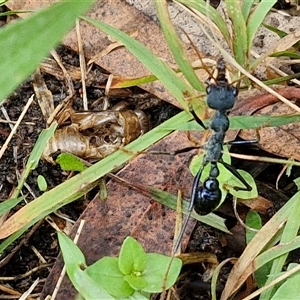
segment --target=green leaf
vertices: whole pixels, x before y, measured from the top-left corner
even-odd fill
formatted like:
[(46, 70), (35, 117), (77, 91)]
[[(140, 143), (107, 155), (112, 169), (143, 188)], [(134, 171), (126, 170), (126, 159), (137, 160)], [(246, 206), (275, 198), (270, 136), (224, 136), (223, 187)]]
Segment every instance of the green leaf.
[[(87, 274), (100, 286), (106, 290), (110, 295), (117, 297), (125, 297), (129, 296), (133, 294), (134, 290), (124, 279), (123, 273), (119, 270), (118, 263), (118, 258), (112, 257), (104, 257), (90, 266), (86, 270)], [(100, 299), (105, 299), (104, 297)]]
[(250, 50), (252, 46), (253, 40), (259, 28), (263, 23), (263, 21), (270, 10), (277, 1), (278, 0), (261, 0), (256, 7), (255, 11), (250, 16), (247, 23), (247, 27), (248, 45), (248, 49)]
[(133, 294), (128, 297), (125, 298), (127, 299), (121, 298), (116, 299), (118, 300), (149, 300), (150, 298), (150, 294), (148, 293), (143, 292), (135, 291)]
[(180, 39), (175, 29), (170, 17), (168, 9), (168, 4), (166, 1), (156, 0), (156, 8), (161, 27), (163, 31), (165, 38), (178, 66), (183, 74), (191, 85), (197, 90), (205, 92), (205, 87), (203, 83), (199, 79), (192, 66), (183, 47)]
[(133, 289), (138, 290), (143, 290), (146, 286), (147, 288), (148, 284), (144, 277), (138, 276), (140, 277), (131, 274), (129, 275), (125, 275), (124, 278), (130, 285)]
[[(268, 262), (262, 266), (257, 270), (254, 273), (255, 280), (258, 287), (260, 287), (264, 286), (267, 277), (271, 269), (271, 264), (272, 263)], [(245, 222), (248, 227), (253, 229), (260, 230), (262, 227), (262, 222), (259, 214), (255, 211), (249, 211), (246, 217), (246, 221)], [(247, 228), (246, 229), (246, 243), (249, 244), (256, 234), (256, 232)]]
[(162, 255), (153, 253), (146, 253), (147, 261), (146, 267), (144, 273), (144, 279), (148, 282), (148, 286), (142, 290), (151, 293), (157, 293), (162, 292), (163, 288), (168, 289), (173, 286), (177, 279), (179, 275), (182, 265), (182, 261), (177, 258), (173, 258), (173, 260), (168, 273), (167, 279), (165, 280), (166, 273), (170, 263), (171, 258), (167, 256)]
[(300, 190), (300, 177), (297, 178), (293, 180), (296, 186), (297, 186), (297, 190)]
[(238, 0), (225, 0), (228, 15), (232, 23), (232, 40), (230, 45), (235, 57), (236, 61), (242, 66), (246, 67), (247, 62), (248, 58), (248, 52), (250, 49), (248, 45), (247, 34), (246, 21), (244, 18), (242, 11), (242, 1)]
[[(300, 278), (300, 272), (298, 271), (287, 279), (284, 283), (280, 286), (272, 297), (272, 300), (292, 299), (297, 299), (299, 298), (300, 290), (300, 284), (299, 286)], [(293, 268), (294, 267), (298, 266), (298, 264), (293, 264)]]
[(76, 272), (76, 271), (79, 265), (82, 268), (86, 268), (86, 263), (85, 258), (83, 254), (79, 248), (69, 237), (64, 234), (60, 232), (57, 232), (59, 244), (61, 249), (63, 258), (65, 263), (69, 269), (70, 272)]
[(229, 189), (230, 194), (240, 199), (245, 199), (243, 200), (256, 198), (258, 195), (257, 189), (254, 178), (247, 172), (243, 170), (237, 170), (238, 172), (252, 188), (252, 190), (250, 191), (244, 191), (240, 190), (236, 191), (235, 188), (238, 187), (244, 188), (245, 187), (241, 181), (236, 177), (232, 174), (232, 175), (228, 181)]
[(81, 172), (87, 169), (87, 167), (83, 162), (81, 159), (76, 156), (69, 153), (62, 153), (57, 157), (56, 161), (60, 166), (62, 170), (67, 171), (77, 171)]
[[(259, 214), (255, 211), (249, 211), (246, 217), (246, 222), (245, 222), (248, 227), (251, 228), (258, 230), (261, 228), (262, 228), (262, 222)], [(248, 229), (246, 227), (246, 243), (249, 244), (249, 243), (253, 238), (255, 236), (256, 232)]]
[[(284, 207), (288, 204), (292, 204), (291, 209), (289, 214), (281, 237), (280, 242), (284, 244), (289, 242), (293, 240), (297, 235), (299, 231), (300, 225), (300, 221), (299, 217), (300, 213), (300, 203), (299, 192), (297, 192), (288, 202)], [(282, 271), (283, 266), (285, 265), (288, 253), (276, 258), (272, 263), (272, 267), (270, 273), (273, 276), (277, 274)], [(273, 287), (262, 293), (262, 299), (270, 299), (270, 296), (275, 288)], [(265, 283), (269, 283), (273, 278), (270, 276)]]
[(120, 270), (124, 275), (128, 275), (132, 274), (136, 276), (141, 276), (141, 275), (145, 268), (146, 264), (146, 254), (142, 246), (133, 238), (129, 236), (124, 241), (121, 248), (119, 257), (118, 264)]
[[(220, 183), (220, 186), (222, 194), (221, 200), (219, 205), (221, 205), (225, 199), (227, 194), (227, 189), (224, 188), (222, 183), (227, 183), (230, 179), (232, 177), (232, 173), (227, 170), (222, 164), (218, 163), (218, 167), (220, 172), (219, 176), (217, 178)], [(190, 166), (190, 171), (195, 177), (202, 164), (205, 153), (204, 152), (199, 155), (196, 155), (192, 160)], [(200, 181), (203, 182), (209, 177), (210, 170), (211, 166), (210, 162), (204, 169), (201, 176)], [(228, 163), (229, 164), (231, 163), (231, 159), (228, 153), (228, 149), (225, 145), (224, 147), (225, 153), (224, 153), (222, 158), (224, 162)]]
[(47, 182), (44, 176), (40, 175), (38, 175), (37, 182), (38, 186), (41, 191), (46, 191), (47, 189)]
[(110, 300), (114, 299), (100, 286), (90, 277), (87, 274), (83, 269), (86, 268), (86, 264), (84, 256), (76, 244), (72, 240), (62, 233), (58, 232), (58, 238), (63, 257), (66, 267), (69, 278), (76, 289), (86, 300), (91, 300), (95, 299), (95, 295), (101, 299)]
[(24, 197), (23, 195), (22, 197), (14, 198), (9, 199), (4, 201), (0, 203), (0, 216), (1, 216), (6, 212), (10, 210), (10, 209), (14, 207), (25, 198)]
[(0, 47), (1, 51), (0, 78), (0, 104), (3, 103), (4, 99), (10, 95), (18, 85), (22, 83), (37, 67), (42, 60), (59, 42), (62, 38), (71, 28), (74, 24), (77, 17), (85, 12), (93, 2), (93, 0), (77, 1), (65, 1), (51, 5), (50, 7), (41, 10), (29, 17), (23, 20), (18, 20), (13, 22), (6, 26), (1, 28), (0, 33)]
[(253, 3), (258, 1), (254, 0), (247, 0), (242, 2), (242, 6), (241, 11), (242, 9), (242, 14), (245, 20), (247, 20), (253, 6)]

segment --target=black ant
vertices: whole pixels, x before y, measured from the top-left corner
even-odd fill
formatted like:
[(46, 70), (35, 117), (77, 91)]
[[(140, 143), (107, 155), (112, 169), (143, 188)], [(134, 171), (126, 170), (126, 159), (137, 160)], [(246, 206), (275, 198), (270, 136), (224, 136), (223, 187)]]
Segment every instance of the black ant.
[[(222, 160), (223, 152), (222, 154), (225, 135), (229, 127), (229, 120), (227, 114), (234, 107), (239, 89), (229, 84), (226, 78), (226, 67), (223, 59), (222, 58), (217, 61), (217, 68), (218, 74), (215, 80), (216, 83), (210, 83), (206, 89), (207, 97), (207, 104), (209, 108), (217, 110), (211, 120), (208, 128), (207, 128), (192, 109), (191, 112), (196, 122), (205, 129), (211, 129), (213, 132), (204, 146), (205, 154), (202, 165), (195, 177), (193, 184), (189, 210), (191, 210), (193, 205), (196, 212), (201, 215), (205, 215), (217, 208), (221, 200), (221, 192), (218, 181), (219, 171), (217, 163), (220, 163), (242, 182), (245, 187), (235, 187), (235, 190), (251, 191), (253, 189), (238, 172), (236, 169)], [(211, 162), (211, 166), (208, 178), (200, 186), (200, 180), (204, 167)], [(244, 141), (244, 144), (254, 143), (252, 141)], [(233, 140), (230, 144), (236, 144)], [(238, 144), (242, 144), (239, 140)]]
[[(183, 234), (193, 207), (198, 215), (205, 215), (210, 213), (219, 206), (222, 196), (219, 182), (217, 178), (220, 172), (217, 164), (220, 163), (236, 177), (240, 180), (244, 187), (233, 187), (237, 191), (251, 191), (252, 188), (236, 169), (222, 159), (223, 153), (224, 140), (226, 133), (229, 128), (229, 122), (228, 113), (233, 107), (236, 101), (238, 93), (238, 88), (228, 83), (226, 76), (226, 67), (223, 58), (220, 58), (217, 63), (217, 77), (214, 79), (215, 83), (209, 83), (206, 90), (207, 96), (207, 103), (208, 107), (216, 111), (207, 128), (193, 110), (190, 111), (198, 124), (205, 129), (209, 129), (213, 132), (203, 148), (206, 152), (204, 156), (202, 164), (195, 177), (193, 182), (187, 218), (174, 248), (176, 252)], [(200, 181), (203, 170), (208, 163), (211, 163), (208, 179), (207, 177), (202, 184)], [(230, 144), (249, 144), (258, 143), (252, 139), (251, 141), (234, 141), (228, 143)]]

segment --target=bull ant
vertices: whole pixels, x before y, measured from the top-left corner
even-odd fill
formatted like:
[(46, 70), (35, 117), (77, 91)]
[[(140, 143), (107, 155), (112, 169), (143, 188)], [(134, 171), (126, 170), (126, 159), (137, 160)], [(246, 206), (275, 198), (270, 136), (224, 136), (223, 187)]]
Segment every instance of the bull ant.
[[(210, 129), (212, 133), (204, 147), (206, 152), (201, 166), (194, 179), (191, 194), (187, 217), (177, 241), (174, 250), (177, 251), (181, 239), (193, 207), (198, 215), (205, 215), (210, 213), (219, 206), (222, 196), (219, 182), (217, 178), (219, 175), (218, 163), (220, 163), (236, 177), (240, 180), (244, 187), (233, 187), (238, 191), (251, 191), (252, 188), (235, 168), (222, 160), (225, 134), (229, 128), (229, 120), (227, 114), (233, 107), (236, 101), (238, 92), (238, 88), (228, 83), (226, 76), (226, 69), (224, 61), (221, 57), (217, 63), (217, 76), (214, 83), (209, 83), (206, 90), (207, 96), (207, 103), (208, 107), (216, 111), (207, 128), (193, 110), (190, 110), (196, 122), (205, 129)], [(202, 184), (200, 181), (203, 170), (209, 162), (211, 165), (208, 178), (207, 177)], [(255, 143), (258, 141), (234, 141), (228, 143), (230, 144), (246, 144)]]

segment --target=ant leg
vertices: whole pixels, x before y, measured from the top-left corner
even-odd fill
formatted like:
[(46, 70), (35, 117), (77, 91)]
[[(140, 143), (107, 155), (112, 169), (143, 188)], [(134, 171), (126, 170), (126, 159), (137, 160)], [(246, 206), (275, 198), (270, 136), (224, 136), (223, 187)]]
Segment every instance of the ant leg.
[(248, 145), (257, 144), (258, 142), (258, 140), (256, 139), (252, 139), (254, 140), (244, 140), (230, 141), (223, 144), (227, 145)]
[(206, 130), (207, 129), (208, 129), (204, 124), (203, 122), (197, 115), (194, 111), (195, 110), (191, 109), (190, 112), (193, 116), (196, 122), (202, 127)]
[(176, 253), (178, 250), (184, 233), (188, 223), (191, 213), (193, 209), (195, 200), (197, 196), (197, 192), (199, 188), (200, 180), (205, 165), (202, 165), (195, 177), (193, 182), (192, 189), (189, 206), (188, 209), (187, 214), (185, 218), (184, 223), (178, 236), (175, 244), (173, 248), (173, 253)]
[(260, 135), (258, 129), (256, 129), (256, 139), (248, 140), (234, 141), (230, 141), (223, 144), (227, 145), (247, 145), (258, 144), (260, 140)]
[(252, 190), (252, 188), (240, 174), (236, 169), (229, 164), (223, 161), (220, 161), (221, 164), (236, 177), (244, 184), (245, 188), (240, 187), (236, 187), (235, 190), (250, 191)]

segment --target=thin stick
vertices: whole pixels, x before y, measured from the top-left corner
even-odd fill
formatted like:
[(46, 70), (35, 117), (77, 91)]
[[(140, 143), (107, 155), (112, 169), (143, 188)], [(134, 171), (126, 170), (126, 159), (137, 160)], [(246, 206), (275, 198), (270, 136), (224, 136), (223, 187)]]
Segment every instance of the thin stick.
[(0, 150), (0, 159), (1, 159), (7, 148), (9, 143), (11, 140), (13, 136), (16, 132), (20, 124), (26, 113), (28, 109), (32, 103), (34, 99), (34, 95), (32, 95), (29, 99), (22, 112), (13, 128), (5, 142)]
[(300, 162), (298, 162), (291, 160), (280, 159), (267, 157), (255, 156), (245, 155), (234, 153), (229, 152), (228, 154), (232, 157), (233, 157), (246, 160), (255, 161), (269, 162), (274, 163), (290, 165), (300, 166)]
[(84, 110), (88, 110), (87, 94), (86, 89), (86, 67), (86, 63), (83, 50), (83, 46), (80, 29), (80, 23), (78, 18), (76, 21), (76, 29), (77, 37), (78, 49), (80, 65), (81, 75), (82, 92), (83, 106)]

